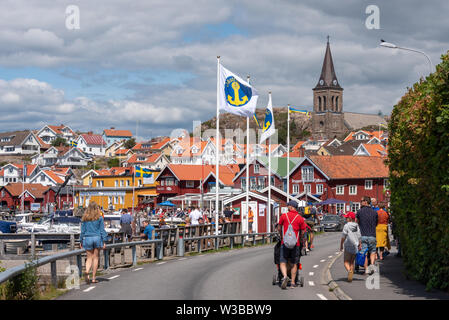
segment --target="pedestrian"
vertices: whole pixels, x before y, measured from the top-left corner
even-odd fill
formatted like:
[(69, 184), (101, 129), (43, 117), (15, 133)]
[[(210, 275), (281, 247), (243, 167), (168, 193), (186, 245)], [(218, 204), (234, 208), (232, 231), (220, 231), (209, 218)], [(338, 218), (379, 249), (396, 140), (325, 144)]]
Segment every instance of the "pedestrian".
[[(96, 276), (98, 265), (100, 248), (106, 249), (106, 242), (108, 238), (108, 235), (104, 227), (104, 220), (98, 205), (95, 201), (91, 201), (82, 218), (80, 238), (79, 237), (80, 244), (80, 248), (85, 248), (87, 255), (85, 277), (86, 283), (92, 282), (93, 283), (97, 283)], [(92, 280), (90, 279), (89, 274), (92, 266)]]
[[(297, 286), (295, 281), (297, 270), (297, 265), (299, 264), (300, 248), (300, 239), (303, 238), (306, 225), (303, 218), (297, 213), (297, 203), (294, 201), (289, 201), (287, 205), (289, 211), (281, 215), (278, 224), (278, 230), (281, 235), (280, 260), (280, 268), (283, 277), (281, 287), (282, 289), (286, 289), (289, 280), (290, 280), (287, 274), (287, 265), (289, 262), (291, 275), (291, 288), (295, 288)], [(289, 248), (283, 243), (288, 230), (290, 224), (291, 225), (296, 237), (296, 245)]]
[(376, 248), (377, 244), (376, 239), (376, 229), (378, 221), (378, 216), (376, 211), (371, 207), (370, 202), (370, 197), (364, 196), (361, 200), (361, 209), (359, 209), (356, 216), (356, 220), (360, 228), (361, 234), (362, 248), (362, 252), (368, 251), (368, 256), (365, 260), (364, 269), (365, 267), (365, 274), (371, 274), (375, 271), (368, 272), (368, 257), (372, 266), (374, 265), (376, 258)]
[(371, 198), (371, 206), (373, 209), (373, 210), (377, 212), (380, 209), (378, 205), (377, 200), (376, 198)]
[[(141, 238), (142, 237), (148, 240), (152, 240), (152, 234), (155, 229), (149, 222), (148, 220), (144, 220), (143, 223), (144, 230), (141, 234)], [(155, 238), (158, 236), (156, 232), (155, 233)]]
[(127, 209), (125, 208), (126, 209), (122, 209), (122, 214), (120, 217), (120, 222), (121, 228), (119, 232), (124, 234), (126, 238), (126, 240), (129, 240), (132, 235), (132, 227), (131, 225), (133, 220), (131, 215), (129, 214)]
[(249, 233), (253, 233), (253, 226), (254, 214), (251, 207), (249, 207), (248, 216), (248, 225)]
[(186, 216), (185, 219), (185, 225), (186, 227), (191, 225), (191, 221), (189, 216)]
[(202, 215), (200, 211), (195, 207), (192, 207), (192, 210), (190, 214), (189, 215), (191, 221), (191, 225), (198, 225), (199, 223), (198, 221), (201, 216), (202, 218)]
[(354, 212), (349, 212), (344, 216), (347, 222), (344, 226), (340, 245), (340, 251), (342, 251), (344, 246), (344, 265), (348, 273), (348, 282), (352, 282), (354, 272), (356, 255), (358, 250), (361, 250), (362, 245), (361, 240), (361, 235), (359, 227), (357, 223), (355, 223), (356, 217)]
[(225, 218), (226, 218), (230, 221), (232, 221), (232, 220), (234, 214), (234, 210), (229, 207), (231, 206), (227, 206), (224, 212)]
[[(376, 234), (377, 252), (379, 260), (383, 260), (384, 256), (388, 255), (391, 248), (388, 231), (389, 218), (389, 214), (385, 210), (385, 204), (381, 203), (377, 212), (378, 216), (378, 224), (376, 228)], [(385, 250), (386, 247), (389, 250)]]

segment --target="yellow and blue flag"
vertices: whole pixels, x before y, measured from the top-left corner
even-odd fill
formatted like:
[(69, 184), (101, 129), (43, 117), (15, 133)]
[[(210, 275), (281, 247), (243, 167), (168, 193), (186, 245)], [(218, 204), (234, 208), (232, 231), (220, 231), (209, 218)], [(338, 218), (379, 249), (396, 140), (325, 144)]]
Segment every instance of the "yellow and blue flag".
[(75, 141), (70, 141), (69, 145), (70, 143), (70, 146), (75, 147), (77, 147), (78, 143)]
[(289, 106), (289, 112), (292, 113), (300, 113), (305, 115), (309, 117), (311, 113), (310, 112), (306, 110), (302, 110)]
[(150, 184), (154, 183), (154, 176), (150, 169), (144, 168), (143, 168), (140, 166), (135, 166), (135, 174), (136, 178), (142, 177), (143, 179), (143, 183), (146, 184)]
[(258, 93), (250, 84), (220, 65), (219, 64), (218, 86), (219, 106), (219, 110), (241, 116), (252, 118), (256, 109), (258, 97)]
[(268, 138), (275, 133), (274, 116), (272, 105), (271, 92), (269, 95), (269, 99), (265, 114), (265, 117), (263, 125), (263, 129), (259, 144), (260, 143), (261, 144)]

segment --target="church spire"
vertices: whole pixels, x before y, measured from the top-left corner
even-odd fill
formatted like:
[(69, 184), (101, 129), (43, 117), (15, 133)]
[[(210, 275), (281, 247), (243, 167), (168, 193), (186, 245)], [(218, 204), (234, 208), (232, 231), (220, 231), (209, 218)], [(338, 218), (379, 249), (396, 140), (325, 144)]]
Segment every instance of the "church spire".
[(336, 76), (333, 62), (332, 55), (330, 49), (329, 36), (327, 36), (327, 43), (325, 55), (324, 59), (321, 74), (318, 83), (314, 89), (329, 88), (338, 89), (342, 89), (340, 86)]

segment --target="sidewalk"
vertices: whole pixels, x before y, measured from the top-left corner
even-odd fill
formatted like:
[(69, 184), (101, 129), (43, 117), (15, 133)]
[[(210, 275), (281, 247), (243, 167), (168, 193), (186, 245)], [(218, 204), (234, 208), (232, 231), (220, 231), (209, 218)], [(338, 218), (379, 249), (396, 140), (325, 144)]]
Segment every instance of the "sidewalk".
[(383, 261), (379, 261), (379, 265), (380, 277), (377, 277), (379, 289), (369, 289), (369, 287), (374, 287), (376, 278), (372, 276), (367, 280), (368, 276), (355, 273), (351, 284), (347, 282), (347, 273), (343, 263), (343, 254), (333, 263), (330, 269), (331, 277), (342, 291), (353, 300), (449, 300), (449, 294), (441, 291), (435, 290), (427, 292), (424, 285), (416, 281), (406, 279), (403, 266), (402, 258), (396, 257), (397, 251), (397, 247), (393, 246), (391, 252)]

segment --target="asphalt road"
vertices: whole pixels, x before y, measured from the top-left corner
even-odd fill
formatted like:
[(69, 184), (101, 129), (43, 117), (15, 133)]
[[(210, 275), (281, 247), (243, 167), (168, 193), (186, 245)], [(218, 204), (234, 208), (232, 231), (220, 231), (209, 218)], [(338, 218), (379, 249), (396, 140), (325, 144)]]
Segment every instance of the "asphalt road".
[(182, 258), (178, 257), (172, 260), (160, 261), (120, 271), (113, 272), (97, 277), (99, 283), (86, 285), (82, 284), (79, 289), (73, 289), (59, 298), (59, 300), (111, 300), (142, 299), (201, 300), (205, 299), (228, 300), (276, 300), (280, 299), (303, 300), (336, 300), (335, 296), (322, 281), (322, 272), (332, 259), (338, 252), (340, 237), (340, 232), (322, 234), (315, 238), (315, 249), (306, 256), (300, 259), (304, 269), (300, 272), (304, 276), (305, 282), (304, 287), (298, 287), (293, 289), (283, 290), (278, 286), (272, 285), (272, 279), (275, 269), (273, 258), (273, 245), (269, 245), (251, 248), (246, 248)]

